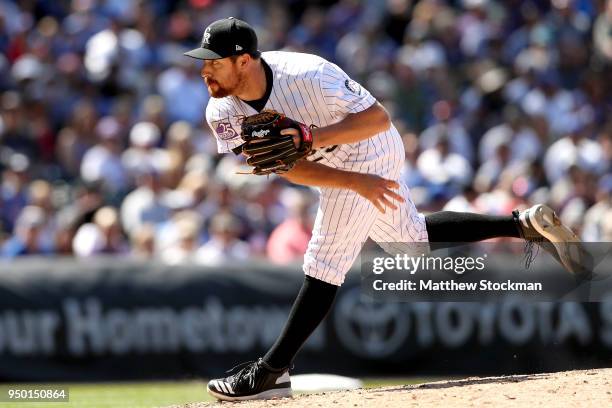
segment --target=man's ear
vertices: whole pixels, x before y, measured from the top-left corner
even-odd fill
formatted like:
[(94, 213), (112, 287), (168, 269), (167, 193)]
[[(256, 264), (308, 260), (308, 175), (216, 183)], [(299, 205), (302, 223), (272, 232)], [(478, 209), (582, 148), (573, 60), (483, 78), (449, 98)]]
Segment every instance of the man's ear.
[(247, 53), (240, 55), (238, 58), (238, 63), (240, 68), (243, 69), (247, 67), (251, 60), (251, 56), (248, 54)]

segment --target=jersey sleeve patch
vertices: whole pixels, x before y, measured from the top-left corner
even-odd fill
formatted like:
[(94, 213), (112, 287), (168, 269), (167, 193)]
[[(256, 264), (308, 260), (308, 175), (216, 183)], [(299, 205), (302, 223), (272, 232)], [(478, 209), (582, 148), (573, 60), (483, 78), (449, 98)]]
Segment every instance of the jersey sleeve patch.
[(351, 92), (356, 95), (361, 95), (361, 86), (355, 81), (350, 79), (346, 79), (344, 83), (345, 87)]
[(211, 124), (217, 135), (221, 140), (230, 140), (234, 138), (240, 134), (233, 128), (233, 127), (229, 117), (228, 118), (212, 121)]

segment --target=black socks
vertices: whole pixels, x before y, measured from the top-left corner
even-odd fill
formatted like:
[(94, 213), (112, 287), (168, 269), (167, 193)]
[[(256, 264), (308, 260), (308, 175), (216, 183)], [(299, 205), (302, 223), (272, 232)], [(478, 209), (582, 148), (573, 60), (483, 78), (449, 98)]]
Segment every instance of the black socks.
[[(339, 287), (306, 275), (301, 289), (293, 305), (288, 319), (282, 332), (272, 347), (263, 358), (268, 365), (277, 369), (288, 367), (299, 350), (330, 310)], [(512, 216), (495, 216), (479, 214), (442, 211), (426, 216), (426, 225), (430, 243), (473, 242), (495, 237), (520, 237), (518, 228)], [(433, 244), (431, 249), (438, 249)]]
[(436, 243), (465, 242), (473, 242), (498, 237), (515, 237), (520, 238), (519, 229), (512, 215), (506, 216), (497, 216), (481, 214), (459, 212), (441, 211), (425, 216), (429, 242)]
[(292, 307), (289, 317), (281, 334), (263, 359), (269, 366), (279, 369), (290, 365), (294, 357), (307, 339), (321, 322), (330, 310), (339, 287), (306, 275), (301, 289)]

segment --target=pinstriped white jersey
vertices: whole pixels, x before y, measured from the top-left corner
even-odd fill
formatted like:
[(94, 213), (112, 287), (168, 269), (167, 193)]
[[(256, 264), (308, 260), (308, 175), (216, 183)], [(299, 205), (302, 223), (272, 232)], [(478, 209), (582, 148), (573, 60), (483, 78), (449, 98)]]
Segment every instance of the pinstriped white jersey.
[[(398, 208), (380, 213), (372, 203), (354, 191), (338, 188), (320, 188), (320, 201), (311, 239), (304, 257), (303, 270), (307, 275), (335, 285), (341, 284), (367, 238), (371, 238), (389, 252), (395, 252), (397, 246), (388, 243), (402, 243), (407, 250), (421, 250), (417, 244), (428, 241), (425, 219), (417, 210), (411, 199), (408, 187), (399, 178), (404, 159), (403, 142), (393, 124), (389, 129), (360, 142), (322, 148), (306, 159), (336, 168), (362, 173), (376, 174), (399, 182), (400, 186), (398, 193), (404, 198), (404, 202), (396, 202)], [(278, 111), (297, 121), (322, 127), (337, 123), (350, 114), (362, 111), (373, 105), (376, 101), (368, 91), (352, 80), (337, 66), (315, 55), (276, 51), (263, 53), (262, 57), (272, 70), (273, 82), (270, 96), (264, 108)], [(206, 118), (216, 137), (219, 153), (228, 152), (242, 144), (240, 137), (240, 118), (257, 113), (252, 107), (233, 95), (224, 98), (210, 99), (206, 112)]]
[[(320, 57), (309, 54), (279, 51), (263, 52), (262, 57), (272, 70), (273, 76), (273, 84), (270, 96), (264, 108), (279, 111), (291, 118), (306, 124), (321, 127), (333, 124), (341, 120), (349, 114), (365, 110), (376, 102), (375, 98), (364, 88), (349, 78), (347, 74), (336, 65)], [(389, 129), (361, 142), (329, 147), (317, 150), (309, 159), (331, 167), (365, 173), (373, 173), (397, 180), (404, 157), (403, 143), (393, 124)], [(240, 137), (240, 118), (257, 113), (255, 109), (234, 95), (222, 98), (211, 98), (206, 109), (206, 119), (216, 138), (219, 153), (227, 153), (243, 143)]]

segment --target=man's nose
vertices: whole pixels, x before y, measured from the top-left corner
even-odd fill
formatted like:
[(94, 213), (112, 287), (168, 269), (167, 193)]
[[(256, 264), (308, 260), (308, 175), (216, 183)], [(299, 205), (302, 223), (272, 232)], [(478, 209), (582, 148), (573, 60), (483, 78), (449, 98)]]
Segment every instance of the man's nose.
[(208, 66), (208, 64), (204, 63), (203, 65), (200, 73), (202, 78), (204, 78), (210, 75), (210, 70)]

